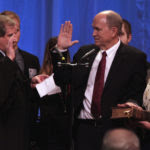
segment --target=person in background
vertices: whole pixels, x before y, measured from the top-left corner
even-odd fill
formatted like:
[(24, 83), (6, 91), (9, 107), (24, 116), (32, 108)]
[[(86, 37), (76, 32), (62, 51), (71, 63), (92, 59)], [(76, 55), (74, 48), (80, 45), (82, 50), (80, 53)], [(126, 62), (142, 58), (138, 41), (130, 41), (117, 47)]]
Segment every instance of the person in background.
[[(123, 19), (122, 29), (121, 30), (120, 39), (124, 44), (128, 45), (132, 39), (132, 32), (131, 25), (127, 20)], [(146, 80), (148, 83), (148, 81), (150, 77), (150, 64), (147, 60), (147, 73)]]
[(31, 104), (30, 102), (31, 94), (31, 90), (29, 82), (25, 75), (23, 74), (15, 60), (16, 53), (15, 52), (15, 45), (17, 41), (17, 29), (14, 21), (9, 18), (9, 17), (2, 15), (0, 15), (0, 71), (0, 81), (1, 85), (0, 92), (0, 149), (3, 150), (11, 150), (9, 149), (18, 150), (28, 150), (29, 148), (29, 128), (30, 130), (29, 113)]
[[(37, 130), (39, 133), (39, 138), (38, 143), (41, 150), (69, 150), (71, 145), (71, 106), (69, 96), (69, 86), (65, 85), (67, 86), (65, 93), (63, 93), (59, 90), (54, 92), (54, 93), (49, 95), (49, 94), (40, 99), (39, 98), (40, 117), (39, 130)], [(58, 54), (57, 56), (55, 49), (55, 47), (57, 43), (57, 37), (54, 37), (49, 39), (46, 45), (43, 63), (40, 72), (40, 74), (44, 75), (49, 76), (53, 74), (55, 69), (57, 66), (57, 61), (61, 61), (60, 55)], [(66, 51), (64, 54), (65, 62), (68, 63), (70, 62), (70, 58), (69, 51)]]
[(121, 30), (120, 39), (124, 44), (128, 45), (132, 38), (131, 24), (127, 21), (128, 20), (123, 19), (123, 22)]
[[(140, 135), (141, 139), (141, 149), (144, 150), (149, 149), (150, 147), (149, 143), (150, 135), (149, 131), (147, 130), (150, 130), (150, 122), (146, 121), (142, 121), (135, 123), (135, 121), (134, 122), (135, 124), (134, 125), (132, 124), (134, 126), (139, 126), (141, 131), (141, 128), (143, 128), (141, 133), (140, 134), (142, 133), (143, 134), (141, 137)], [(123, 22), (122, 31), (120, 35), (120, 39), (124, 44), (128, 45), (132, 38), (131, 25), (127, 20), (123, 19)], [(144, 92), (143, 97), (143, 108), (147, 110), (148, 111), (150, 111), (150, 102), (149, 104), (150, 96), (150, 85), (149, 87), (150, 79), (149, 81), (150, 75), (150, 69), (149, 69), (150, 64), (148, 61), (147, 64), (147, 75), (146, 79), (147, 83), (147, 86)], [(143, 129), (144, 130), (144, 134), (143, 133)], [(142, 107), (141, 108), (142, 110)]]
[(115, 129), (108, 131), (105, 135), (103, 139), (102, 148), (102, 150), (140, 150), (140, 143), (138, 138), (136, 134), (133, 132), (129, 130), (121, 128), (116, 128), (118, 129)]

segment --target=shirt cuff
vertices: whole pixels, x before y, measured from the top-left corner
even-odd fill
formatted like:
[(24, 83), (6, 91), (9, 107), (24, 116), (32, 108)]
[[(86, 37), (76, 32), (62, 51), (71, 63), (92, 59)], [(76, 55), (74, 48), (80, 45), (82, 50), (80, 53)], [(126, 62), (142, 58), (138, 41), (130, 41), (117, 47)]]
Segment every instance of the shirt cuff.
[(47, 96), (45, 95), (50, 95), (58, 93), (62, 92), (61, 91), (60, 87), (57, 86), (54, 81), (53, 76), (54, 74), (51, 75), (51, 76), (46, 79), (42, 82), (36, 85), (36, 88), (38, 92), (40, 97)]
[(63, 49), (58, 49), (57, 45), (56, 43), (55, 48), (60, 52), (66, 52), (67, 50), (68, 49), (61, 50)]

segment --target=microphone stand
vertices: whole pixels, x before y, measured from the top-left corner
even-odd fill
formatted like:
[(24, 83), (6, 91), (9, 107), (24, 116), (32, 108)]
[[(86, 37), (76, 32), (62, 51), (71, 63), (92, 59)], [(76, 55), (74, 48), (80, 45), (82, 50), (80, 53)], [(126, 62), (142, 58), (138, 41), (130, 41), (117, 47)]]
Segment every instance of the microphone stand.
[[(60, 60), (61, 61), (57, 62), (57, 67), (64, 67), (65, 69), (65, 66), (67, 70), (67, 68), (69, 69), (73, 69), (74, 67), (83, 66), (86, 68), (90, 67), (89, 66), (89, 65), (88, 61), (87, 63), (67, 63), (65, 60), (65, 58), (61, 52), (55, 47), (54, 46), (53, 51), (54, 51), (60, 56)], [(66, 84), (62, 84), (61, 87), (62, 92), (62, 96), (64, 107), (64, 113), (67, 113), (67, 109), (66, 104), (67, 106), (66, 102), (68, 97), (68, 85)], [(92, 50), (84, 55), (83, 58), (80, 59), (83, 59), (85, 58), (95, 51), (95, 49), (92, 49)]]
[[(63, 67), (67, 69), (72, 69), (79, 66), (84, 66), (82, 67), (88, 68), (89, 67), (89, 63), (88, 62), (86, 63), (69, 63), (61, 62), (57, 62), (57, 67)], [(70, 85), (66, 84), (62, 84), (61, 87), (62, 92), (62, 96), (64, 107), (64, 113), (67, 113), (67, 106), (66, 108), (67, 103), (66, 103), (68, 96), (69, 92), (68, 94), (69, 87), (68, 86)]]

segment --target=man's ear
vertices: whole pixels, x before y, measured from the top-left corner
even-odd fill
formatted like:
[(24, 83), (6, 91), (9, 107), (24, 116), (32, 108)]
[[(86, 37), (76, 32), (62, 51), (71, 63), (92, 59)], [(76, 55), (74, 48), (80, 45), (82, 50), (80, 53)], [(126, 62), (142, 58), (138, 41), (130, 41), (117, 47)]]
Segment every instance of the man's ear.
[(117, 35), (118, 33), (117, 34), (118, 30), (116, 27), (112, 27), (112, 35), (113, 37)]
[(132, 34), (129, 34), (128, 40), (128, 44), (132, 39)]

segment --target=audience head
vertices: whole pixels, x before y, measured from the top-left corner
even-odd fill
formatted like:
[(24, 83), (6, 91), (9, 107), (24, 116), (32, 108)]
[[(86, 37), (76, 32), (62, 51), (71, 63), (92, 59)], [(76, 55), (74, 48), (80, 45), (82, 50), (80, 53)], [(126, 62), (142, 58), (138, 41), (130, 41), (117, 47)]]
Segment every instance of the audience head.
[(127, 20), (123, 19), (122, 29), (121, 30), (120, 39), (124, 44), (128, 45), (128, 44), (131, 40), (132, 38), (131, 25)]
[(108, 131), (105, 135), (103, 139), (102, 150), (140, 150), (140, 145), (139, 140), (135, 133), (129, 130), (120, 128), (121, 129), (115, 129)]
[(10, 18), (6, 16), (0, 15), (0, 50), (4, 51), (5, 53), (7, 46), (8, 48), (8, 43), (10, 38), (15, 34), (16, 30), (14, 21), (10, 19)]
[(122, 19), (120, 15), (117, 13), (113, 11), (109, 10), (105, 11), (103, 11), (97, 14), (94, 18), (92, 26), (93, 26), (93, 35), (95, 42), (96, 45), (102, 49), (106, 50), (108, 49), (118, 42), (119, 36), (121, 32), (122, 23)]
[[(40, 73), (50, 75), (53, 73), (53, 68), (52, 55), (52, 51), (55, 46), (56, 46), (57, 42), (57, 37), (53, 37), (49, 39), (46, 45), (44, 54), (44, 58), (42, 66)], [(68, 50), (67, 53), (67, 62), (70, 62), (70, 56)]]
[(15, 49), (18, 49), (18, 44), (20, 37), (20, 19), (18, 15), (14, 12), (10, 11), (4, 11), (0, 14), (3, 15), (7, 16), (15, 22), (16, 28), (16, 38), (17, 40), (14, 44)]

